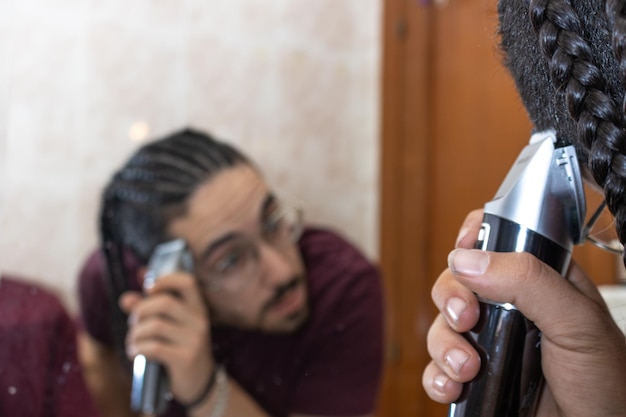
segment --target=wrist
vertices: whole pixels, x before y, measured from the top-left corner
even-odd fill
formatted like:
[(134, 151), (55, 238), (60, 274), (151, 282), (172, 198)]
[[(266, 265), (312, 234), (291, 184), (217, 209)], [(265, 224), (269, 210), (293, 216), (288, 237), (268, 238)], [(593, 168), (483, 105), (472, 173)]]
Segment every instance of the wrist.
[(203, 387), (199, 393), (189, 400), (184, 402), (179, 402), (187, 411), (197, 408), (202, 404), (206, 402), (214, 388), (216, 382), (218, 371), (218, 365), (214, 364), (206, 382)]
[(222, 417), (227, 409), (230, 391), (230, 385), (227, 373), (224, 367), (220, 365), (215, 365), (215, 378), (214, 385), (210, 392), (202, 402), (192, 409), (187, 408), (188, 415), (191, 417)]

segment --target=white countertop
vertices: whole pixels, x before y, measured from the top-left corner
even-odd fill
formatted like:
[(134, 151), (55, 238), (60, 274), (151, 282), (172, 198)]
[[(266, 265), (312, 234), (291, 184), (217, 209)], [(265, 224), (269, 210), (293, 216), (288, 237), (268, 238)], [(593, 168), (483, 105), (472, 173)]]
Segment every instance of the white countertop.
[(626, 334), (626, 285), (615, 285), (611, 286), (600, 286), (599, 290), (606, 302), (614, 319), (625, 334)]

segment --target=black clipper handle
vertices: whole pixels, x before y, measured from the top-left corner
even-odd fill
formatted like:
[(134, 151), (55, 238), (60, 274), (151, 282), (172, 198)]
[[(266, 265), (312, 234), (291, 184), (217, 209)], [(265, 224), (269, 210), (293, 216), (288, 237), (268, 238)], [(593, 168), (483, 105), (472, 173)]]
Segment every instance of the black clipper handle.
[[(529, 252), (561, 274), (566, 274), (574, 244), (580, 243), (586, 209), (580, 171), (573, 146), (556, 146), (557, 141), (552, 131), (531, 136), (530, 144), (524, 148), (493, 199), (485, 205), (483, 224), (476, 245), (477, 249), (498, 252)], [(481, 370), (475, 379), (466, 384), (459, 400), (450, 406), (448, 417), (532, 417), (535, 413), (543, 381), (541, 365), (541, 333), (513, 304), (493, 302), (478, 295), (480, 303), (480, 315), (478, 324), (465, 335), (474, 346), (481, 357)]]
[[(462, 396), (450, 409), (449, 417), (530, 417), (534, 415), (540, 390), (543, 382), (543, 376), (541, 368), (540, 333), (536, 326), (511, 305), (496, 303), (480, 298), (480, 321), (466, 336), (480, 354), (482, 366), (480, 373), (474, 380), (465, 385)], [(550, 240), (517, 224), (486, 213), (481, 234), (482, 239), (494, 238), (487, 240), (479, 240), (475, 248), (498, 252), (512, 252), (519, 243), (520, 236), (525, 237), (524, 251), (531, 253), (559, 272), (567, 268), (570, 258), (570, 253)]]

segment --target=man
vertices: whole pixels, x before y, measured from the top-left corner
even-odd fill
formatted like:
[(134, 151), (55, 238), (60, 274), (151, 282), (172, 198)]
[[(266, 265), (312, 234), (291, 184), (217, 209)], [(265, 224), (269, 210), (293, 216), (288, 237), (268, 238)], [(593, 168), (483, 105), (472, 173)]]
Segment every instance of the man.
[[(370, 415), (374, 409), (382, 362), (382, 307), (381, 282), (377, 270), (356, 249), (330, 231), (301, 227), (299, 213), (275, 196), (252, 163), (237, 150), (200, 132), (185, 130), (142, 147), (113, 178), (104, 194), (101, 217), (103, 258), (98, 251), (88, 260), (80, 278), (81, 311), (86, 330), (85, 366), (93, 377), (88, 379), (105, 415), (131, 415), (129, 408), (130, 377), (129, 362), (116, 355), (116, 345), (124, 346), (129, 360), (140, 354), (165, 366), (174, 400), (166, 415), (215, 416), (290, 416), (294, 415), (347, 416)], [(194, 260), (193, 272), (175, 272), (158, 279), (143, 297), (138, 291), (150, 256), (157, 245), (172, 239), (183, 239)]]

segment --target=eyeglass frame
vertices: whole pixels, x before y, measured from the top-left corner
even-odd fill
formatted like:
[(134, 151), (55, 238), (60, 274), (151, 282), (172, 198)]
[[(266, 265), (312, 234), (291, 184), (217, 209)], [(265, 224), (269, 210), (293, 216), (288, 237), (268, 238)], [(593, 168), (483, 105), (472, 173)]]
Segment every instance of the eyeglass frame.
[(604, 242), (593, 237), (591, 233), (592, 228), (594, 227), (606, 207), (606, 201), (607, 200), (603, 199), (600, 204), (589, 219), (585, 225), (582, 232), (582, 242), (588, 241), (603, 250), (619, 255), (624, 256), (624, 248), (620, 241), (621, 249), (615, 248)]
[[(265, 229), (268, 220), (273, 219), (273, 225), (277, 225), (282, 220), (290, 213), (294, 215), (293, 223), (286, 226), (290, 228), (293, 227), (293, 230), (289, 231), (288, 241), (282, 242), (284, 244), (297, 242), (301, 236), (304, 229), (304, 211), (300, 206), (287, 204), (276, 198), (277, 209), (273, 209), (277, 212), (272, 214), (260, 224), (262, 230), (257, 232), (252, 236), (249, 234), (242, 234), (242, 239), (247, 240), (246, 243), (251, 244), (256, 258), (255, 262), (259, 263), (260, 245), (262, 243), (281, 249), (277, 246), (265, 237)], [(198, 282), (200, 286), (212, 292), (216, 292), (222, 290), (223, 286), (223, 282), (218, 282), (227, 278), (222, 278), (210, 277), (211, 272), (201, 271), (199, 265), (207, 262), (194, 262)], [(214, 264), (219, 264), (223, 258), (227, 257), (232, 252), (229, 250), (219, 257)], [(243, 281), (248, 281), (252, 278), (248, 278)]]

